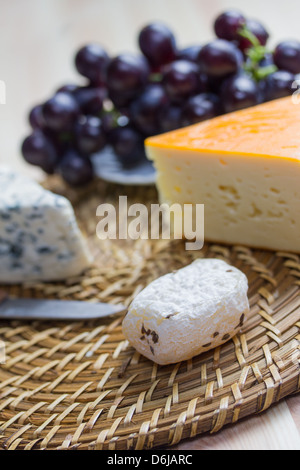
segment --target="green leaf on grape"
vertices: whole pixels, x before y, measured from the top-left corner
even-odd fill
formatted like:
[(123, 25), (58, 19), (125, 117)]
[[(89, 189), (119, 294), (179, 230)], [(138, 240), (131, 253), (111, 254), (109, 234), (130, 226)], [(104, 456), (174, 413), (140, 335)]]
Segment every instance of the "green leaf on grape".
[(152, 73), (149, 77), (149, 81), (154, 83), (157, 82), (161, 82), (163, 77), (163, 74), (161, 73)]
[(243, 37), (244, 38), (249, 40), (253, 47), (258, 47), (261, 45), (257, 37), (248, 29), (246, 25), (243, 25), (238, 31), (238, 35)]
[(278, 70), (278, 68), (274, 65), (269, 65), (267, 66), (258, 68), (254, 73), (255, 73), (255, 77), (257, 81), (263, 80), (264, 79), (268, 76), (272, 74)]
[(239, 29), (238, 34), (242, 37), (248, 39), (252, 46), (245, 51), (245, 53), (248, 59), (244, 64), (243, 69), (252, 76), (252, 78), (258, 82), (264, 79), (269, 75), (277, 71), (278, 69), (276, 65), (261, 66), (260, 63), (265, 58), (267, 54), (271, 52), (266, 46), (261, 45), (257, 37), (244, 25), (243, 27)]

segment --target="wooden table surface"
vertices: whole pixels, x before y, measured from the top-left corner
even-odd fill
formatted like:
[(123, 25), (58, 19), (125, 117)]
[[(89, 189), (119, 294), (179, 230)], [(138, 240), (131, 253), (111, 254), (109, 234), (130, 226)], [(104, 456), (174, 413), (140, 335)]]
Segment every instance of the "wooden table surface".
[[(133, 51), (137, 49), (136, 38), (138, 30), (144, 25), (152, 21), (162, 20), (172, 28), (180, 44), (184, 47), (190, 44), (208, 42), (213, 36), (212, 21), (220, 12), (231, 7), (240, 8), (248, 17), (261, 19), (271, 32), (271, 46), (286, 38), (300, 38), (299, 22), (300, 6), (299, 0), (287, 0), (283, 2), (269, 0), (159, 0), (0, 0), (0, 28), (1, 34), (0, 61), (0, 80), (6, 84), (6, 104), (0, 104), (1, 137), (0, 142), (0, 163), (6, 163), (40, 179), (41, 173), (23, 162), (19, 153), (20, 142), (29, 130), (26, 117), (29, 110), (33, 105), (44, 100), (59, 86), (65, 83), (82, 83), (74, 69), (73, 62), (74, 52), (83, 44), (92, 41), (101, 42), (111, 55), (126, 51)], [(297, 395), (281, 401), (262, 414), (250, 417), (222, 430), (214, 435), (205, 435), (182, 443), (175, 448), (179, 450), (203, 449), (250, 450), (258, 449), (273, 450), (300, 450), (300, 397)]]

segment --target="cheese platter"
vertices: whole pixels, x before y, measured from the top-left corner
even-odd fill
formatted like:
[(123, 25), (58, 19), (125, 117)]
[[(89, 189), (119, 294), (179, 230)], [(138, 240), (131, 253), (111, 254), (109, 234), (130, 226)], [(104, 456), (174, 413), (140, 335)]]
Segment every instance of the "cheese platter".
[[(80, 46), (74, 54), (74, 66), (84, 83), (66, 83), (29, 111), (28, 119), (31, 129), (20, 148), (24, 161), (43, 170), (46, 177), (40, 185), (7, 167), (0, 166), (0, 286), (9, 297), (0, 304), (0, 447), (11, 449), (141, 450), (178, 444), (184, 439), (219, 431), (225, 426), (264, 411), (283, 398), (299, 391), (300, 266), (299, 159), (299, 108), (294, 94), (300, 67), (300, 43), (296, 40), (282, 41), (271, 49), (266, 25), (232, 9), (219, 14), (214, 23), (215, 38), (205, 43), (182, 48), (169, 26), (157, 21), (141, 28), (137, 36), (138, 53), (109, 54), (102, 45), (91, 43)], [(187, 206), (205, 206), (205, 240), (198, 250), (188, 250), (185, 235), (158, 237), (151, 223), (150, 238), (140, 228), (154, 208), (183, 209)], [(116, 212), (121, 198), (125, 198), (130, 211), (124, 215)], [(99, 214), (108, 216), (107, 224), (98, 222)], [(110, 225), (112, 213), (119, 224)], [(139, 215), (132, 224), (125, 218)]]

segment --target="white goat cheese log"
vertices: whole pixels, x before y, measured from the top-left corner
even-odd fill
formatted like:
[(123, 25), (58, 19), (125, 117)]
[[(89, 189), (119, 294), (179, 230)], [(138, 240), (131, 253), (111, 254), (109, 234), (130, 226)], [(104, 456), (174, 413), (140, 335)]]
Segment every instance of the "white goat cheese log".
[(175, 272), (162, 276), (151, 283), (137, 295), (130, 305), (129, 310), (123, 321), (123, 333), (130, 343), (143, 355), (159, 364), (169, 364), (189, 359), (203, 352), (222, 344), (239, 332), (249, 312), (249, 305), (247, 296), (248, 286), (247, 278), (241, 271), (221, 260), (215, 259), (201, 259)]
[(7, 167), (0, 167), (0, 284), (20, 283), (26, 281), (51, 281), (62, 280), (71, 276), (78, 275), (91, 264), (92, 259), (84, 239), (78, 227), (72, 206), (67, 199), (44, 189), (39, 184)]

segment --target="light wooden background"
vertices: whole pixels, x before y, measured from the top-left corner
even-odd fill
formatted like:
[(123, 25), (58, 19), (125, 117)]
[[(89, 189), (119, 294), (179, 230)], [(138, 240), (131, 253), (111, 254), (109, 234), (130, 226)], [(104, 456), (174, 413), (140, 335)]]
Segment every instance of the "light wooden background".
[[(60, 85), (71, 82), (80, 84), (81, 80), (73, 68), (74, 52), (83, 44), (90, 41), (101, 42), (112, 56), (125, 51), (133, 51), (137, 49), (136, 36), (139, 28), (152, 21), (161, 20), (168, 24), (175, 32), (179, 44), (183, 47), (191, 44), (208, 42), (213, 36), (212, 24), (215, 17), (226, 8), (235, 7), (243, 11), (248, 17), (262, 19), (272, 34), (270, 44), (274, 45), (281, 40), (289, 38), (300, 38), (300, 0), (105, 0), (0, 0), (0, 79), (6, 83), (6, 104), (0, 104), (0, 163), (5, 163), (41, 178), (41, 173), (23, 162), (19, 151), (20, 143), (29, 130), (27, 122), (27, 113), (33, 105), (44, 100)], [(299, 395), (282, 401), (261, 415), (251, 417), (224, 429), (216, 435), (206, 435), (180, 444), (176, 449), (233, 449), (300, 450), (300, 400)]]

